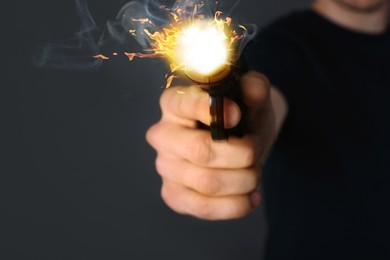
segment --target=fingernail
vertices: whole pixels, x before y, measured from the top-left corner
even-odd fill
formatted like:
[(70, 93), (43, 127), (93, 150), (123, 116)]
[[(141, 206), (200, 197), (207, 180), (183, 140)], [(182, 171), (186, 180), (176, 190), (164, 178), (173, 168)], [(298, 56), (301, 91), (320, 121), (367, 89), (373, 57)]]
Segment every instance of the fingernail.
[(257, 84), (263, 84), (265, 83), (265, 79), (261, 77), (255, 76), (250, 76), (247, 78), (250, 83)]
[(259, 192), (257, 191), (255, 191), (250, 194), (250, 201), (253, 208), (256, 208), (260, 206), (261, 200), (261, 196)]

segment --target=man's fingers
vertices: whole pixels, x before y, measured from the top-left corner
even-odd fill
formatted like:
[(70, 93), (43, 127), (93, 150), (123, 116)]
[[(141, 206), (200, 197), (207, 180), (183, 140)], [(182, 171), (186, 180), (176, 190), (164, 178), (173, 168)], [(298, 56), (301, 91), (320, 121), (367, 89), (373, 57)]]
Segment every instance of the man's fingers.
[[(210, 118), (210, 102), (208, 93), (199, 87), (195, 86), (186, 86), (184, 87), (173, 87), (164, 91), (160, 100), (163, 116), (162, 120), (171, 120), (182, 125), (193, 128), (197, 127), (196, 121), (199, 121), (209, 126)], [(268, 79), (263, 75), (257, 72), (252, 71), (245, 74), (241, 79), (241, 85), (243, 92), (243, 98), (249, 109), (249, 113), (253, 114), (255, 110), (257, 114), (261, 110), (271, 109), (270, 94), (270, 85)], [(240, 109), (236, 103), (226, 98), (224, 100), (224, 108), (225, 128), (230, 128), (235, 126), (240, 121), (241, 115)]]
[(175, 159), (170, 159), (160, 155), (156, 161), (156, 169), (163, 178), (169, 181), (194, 190), (203, 195), (216, 197), (221, 196), (243, 195), (252, 192), (257, 188), (260, 177), (260, 175), (255, 167), (237, 170), (215, 169), (205, 168), (196, 166), (186, 161)]
[[(188, 128), (173, 124), (160, 122), (149, 129), (147, 133), (147, 140), (155, 149), (161, 153), (186, 160), (199, 166), (214, 168), (231, 169), (247, 168), (252, 167), (255, 163), (259, 154), (258, 144), (252, 136), (245, 136), (244, 138), (230, 137), (228, 142), (215, 142), (211, 139), (209, 131)], [(179, 145), (171, 145), (173, 144), (181, 144)]]
[[(173, 87), (166, 90), (161, 97), (160, 102), (163, 114), (163, 119), (172, 120), (185, 126), (195, 128), (196, 126), (196, 121), (200, 121), (204, 124), (209, 125), (210, 119), (210, 102), (208, 93), (199, 87), (193, 86), (189, 86), (185, 87)], [(234, 127), (239, 121), (241, 116), (239, 106), (225, 97), (224, 102), (225, 128), (229, 128)]]
[(259, 206), (261, 198), (259, 193), (256, 191), (248, 195), (229, 196), (216, 198), (204, 196), (196, 192), (170, 182), (164, 182), (161, 193), (163, 199), (170, 208), (179, 213), (193, 216), (207, 220), (224, 220), (240, 218), (247, 215)]

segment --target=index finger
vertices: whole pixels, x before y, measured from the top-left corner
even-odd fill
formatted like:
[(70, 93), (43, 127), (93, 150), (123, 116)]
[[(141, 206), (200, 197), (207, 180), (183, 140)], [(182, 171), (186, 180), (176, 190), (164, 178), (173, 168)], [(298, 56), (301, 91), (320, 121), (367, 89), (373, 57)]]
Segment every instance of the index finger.
[[(199, 121), (206, 125), (210, 125), (210, 102), (208, 93), (199, 87), (195, 86), (182, 86), (178, 87), (173, 87), (165, 90), (160, 99), (160, 104), (162, 111), (163, 120), (169, 120), (193, 128), (197, 127), (196, 121)], [(234, 126), (239, 122), (241, 114), (238, 105), (225, 97), (224, 102), (224, 107), (225, 127), (230, 128)]]

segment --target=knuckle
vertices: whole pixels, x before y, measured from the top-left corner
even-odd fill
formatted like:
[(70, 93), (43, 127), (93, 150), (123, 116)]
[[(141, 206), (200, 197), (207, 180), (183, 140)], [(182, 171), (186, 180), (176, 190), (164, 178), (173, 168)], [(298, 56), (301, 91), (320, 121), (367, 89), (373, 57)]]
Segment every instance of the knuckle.
[(226, 211), (226, 217), (230, 219), (236, 219), (244, 217), (249, 214), (252, 210), (248, 195), (243, 195), (238, 197), (236, 197), (230, 201), (225, 205)]
[(168, 207), (175, 212), (179, 214), (184, 214), (185, 212), (180, 209), (177, 205), (177, 201), (176, 200), (178, 196), (176, 196), (174, 195), (172, 189), (168, 187), (170, 186), (164, 184), (161, 189), (161, 197), (164, 202), (166, 205)]
[(241, 218), (249, 214), (250, 212), (250, 208), (248, 207), (244, 207), (241, 205), (236, 205), (231, 209), (230, 214), (230, 218), (233, 219)]
[(199, 218), (208, 220), (213, 218), (213, 212), (211, 208), (209, 203), (208, 203), (207, 199), (201, 198), (199, 198), (193, 202), (192, 209), (193, 212), (192, 213), (193, 215)]
[(172, 102), (172, 88), (167, 88), (162, 94), (159, 101), (160, 107), (162, 111), (165, 111), (169, 106), (170, 102)]
[(151, 145), (152, 144), (153, 136), (154, 132), (153, 134), (153, 127), (155, 126), (151, 126), (146, 132), (145, 137), (146, 141)]
[(250, 169), (244, 181), (244, 184), (241, 186), (248, 187), (247, 190), (248, 192), (252, 191), (256, 189), (258, 185), (260, 177), (258, 172), (254, 169)]
[(207, 174), (200, 174), (195, 182), (195, 189), (202, 193), (206, 195), (213, 196), (214, 196), (218, 195), (221, 191), (221, 180), (214, 175), (209, 173), (205, 173)]
[(159, 137), (158, 139), (159, 133), (159, 127), (160, 129), (159, 123), (152, 125), (147, 131), (145, 136), (148, 143), (154, 148), (156, 148), (156, 142), (157, 144)]
[(168, 186), (164, 184), (163, 185), (161, 189), (161, 197), (165, 203), (169, 206), (171, 204), (172, 198), (171, 193), (172, 193)]
[(241, 152), (241, 159), (244, 167), (250, 167), (254, 165), (256, 160), (256, 153), (253, 147), (248, 145), (244, 147)]
[(157, 156), (155, 163), (155, 166), (157, 171), (159, 175), (163, 177), (163, 176), (167, 175), (165, 174), (166, 172), (167, 164), (166, 160), (164, 160), (161, 156)]
[(193, 161), (201, 165), (208, 165), (213, 161), (214, 155), (209, 141), (205, 140), (204, 135), (199, 134), (194, 138), (188, 142), (187, 147), (187, 149), (192, 158)]
[(183, 209), (178, 205), (180, 205), (179, 201), (181, 196), (173, 189), (171, 185), (167, 184), (167, 183), (165, 180), (161, 189), (161, 194), (160, 194), (162, 199), (166, 205), (167, 206), (172, 210), (179, 214), (184, 214), (184, 213)]

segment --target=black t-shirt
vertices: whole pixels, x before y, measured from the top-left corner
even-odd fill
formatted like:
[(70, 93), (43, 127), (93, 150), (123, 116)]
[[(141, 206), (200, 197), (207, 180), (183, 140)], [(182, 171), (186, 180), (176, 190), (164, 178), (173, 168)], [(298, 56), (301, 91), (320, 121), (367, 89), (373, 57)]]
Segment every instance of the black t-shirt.
[(259, 71), (268, 76), (272, 84), (283, 92), (289, 106), (289, 113), (278, 139), (266, 164), (263, 182), (269, 225), (266, 259), (390, 259), (390, 108), (390, 31), (377, 35), (355, 32), (336, 25), (312, 11), (303, 11), (285, 17), (262, 31), (243, 53), (249, 69)]

